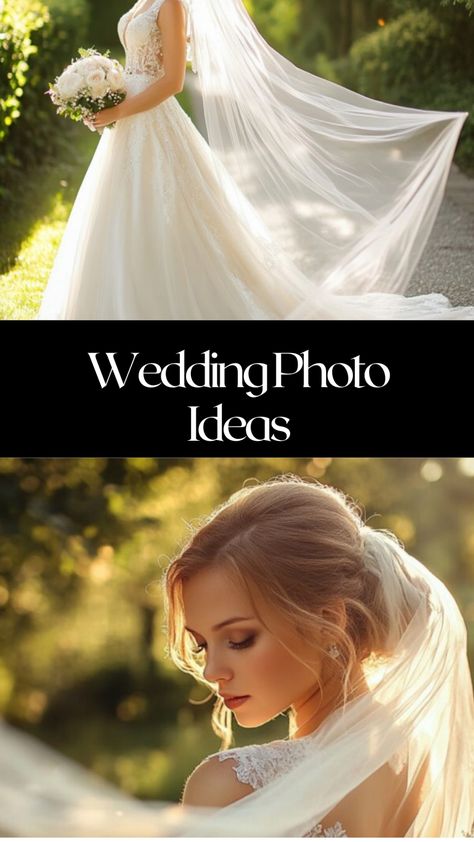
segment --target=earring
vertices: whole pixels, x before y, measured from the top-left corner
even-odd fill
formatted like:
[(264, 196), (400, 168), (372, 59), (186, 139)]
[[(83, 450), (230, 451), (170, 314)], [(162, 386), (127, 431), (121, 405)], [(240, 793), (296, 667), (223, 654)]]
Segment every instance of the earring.
[(328, 646), (327, 650), (327, 653), (331, 658), (336, 659), (340, 657), (341, 653), (338, 647), (335, 643), (333, 643)]

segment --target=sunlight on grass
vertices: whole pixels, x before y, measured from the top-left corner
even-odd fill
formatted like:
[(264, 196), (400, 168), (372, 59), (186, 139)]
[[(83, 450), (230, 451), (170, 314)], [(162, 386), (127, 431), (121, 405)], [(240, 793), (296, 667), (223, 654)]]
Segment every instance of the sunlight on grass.
[(22, 244), (20, 252), (13, 268), (0, 278), (0, 287), (1, 315), (3, 319), (18, 319), (22, 320), (35, 318), (40, 302), (42, 293), (46, 285), (56, 252), (59, 245), (70, 208), (70, 203), (65, 203), (63, 194), (57, 193), (53, 198), (53, 207), (50, 213), (38, 221)]
[(0, 319), (30, 320), (35, 318), (74, 199), (97, 143), (97, 139), (93, 134), (74, 125), (65, 123), (57, 155), (53, 161), (48, 161), (29, 172), (4, 220), (0, 246)]

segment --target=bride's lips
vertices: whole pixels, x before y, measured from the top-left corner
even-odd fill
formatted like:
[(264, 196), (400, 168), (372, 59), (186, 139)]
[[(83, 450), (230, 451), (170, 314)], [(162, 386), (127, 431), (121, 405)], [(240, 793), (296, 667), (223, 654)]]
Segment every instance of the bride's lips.
[(235, 696), (223, 697), (223, 700), (226, 706), (231, 709), (238, 707), (251, 697), (247, 695), (245, 696)]

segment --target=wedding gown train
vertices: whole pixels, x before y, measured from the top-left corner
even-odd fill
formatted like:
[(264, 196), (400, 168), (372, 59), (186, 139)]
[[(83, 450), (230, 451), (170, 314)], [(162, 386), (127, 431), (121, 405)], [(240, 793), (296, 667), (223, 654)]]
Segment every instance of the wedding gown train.
[[(79, 191), (61, 243), (39, 313), (39, 319), (339, 319), (474, 318), (474, 307), (452, 308), (444, 296), (432, 294), (408, 298), (401, 295), (425, 245), (441, 201), (450, 163), (465, 115), (426, 112), (378, 103), (301, 71), (270, 48), (256, 30), (239, 0), (228, 0), (218, 8), (214, 0), (195, 0), (193, 10), (186, 4), (190, 40), (201, 85), (209, 137), (209, 145), (173, 96), (149, 111), (123, 119), (104, 132)], [(119, 20), (119, 35), (126, 53), (126, 86), (132, 97), (164, 75), (158, 14), (163, 0), (156, 0), (147, 8), (140, 2)]]

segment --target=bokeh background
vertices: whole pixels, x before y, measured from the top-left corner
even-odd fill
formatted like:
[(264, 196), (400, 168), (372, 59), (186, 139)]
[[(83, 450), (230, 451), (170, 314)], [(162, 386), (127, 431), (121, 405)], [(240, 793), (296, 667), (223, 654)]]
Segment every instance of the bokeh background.
[[(179, 799), (185, 778), (199, 761), (220, 747), (210, 725), (211, 703), (193, 704), (207, 695), (189, 676), (179, 673), (167, 657), (160, 583), (164, 568), (186, 536), (189, 524), (204, 516), (252, 477), (262, 480), (285, 472), (314, 477), (340, 488), (361, 504), (372, 526), (392, 529), (409, 549), (446, 583), (457, 599), (468, 628), (470, 664), (474, 667), (474, 459), (329, 459), (184, 459), (0, 459), (0, 713), (11, 723), (36, 736), (142, 799)], [(287, 736), (289, 724), (284, 714), (262, 729), (236, 730), (237, 745)]]
[[(97, 142), (97, 135), (78, 125), (59, 119), (44, 91), (70, 61), (80, 46), (111, 50), (114, 57), (123, 60), (123, 52), (117, 37), (117, 20), (132, 4), (132, 0), (0, 0), (0, 216), (0, 319), (34, 319), (74, 199)], [(466, 173), (474, 174), (474, 25), (473, 0), (244, 0), (261, 33), (275, 48), (303, 68), (374, 98), (411, 106), (471, 112), (462, 133), (455, 160)], [(191, 98), (185, 90), (178, 99), (192, 117)], [(193, 0), (198, 14), (199, 0)]]

